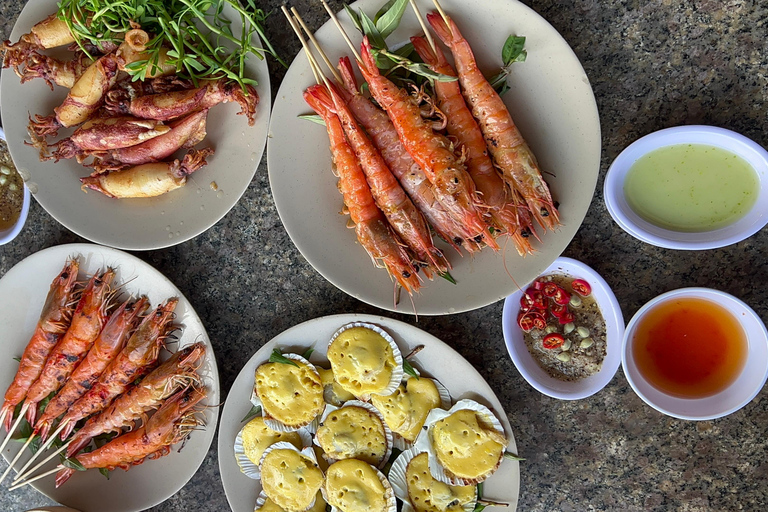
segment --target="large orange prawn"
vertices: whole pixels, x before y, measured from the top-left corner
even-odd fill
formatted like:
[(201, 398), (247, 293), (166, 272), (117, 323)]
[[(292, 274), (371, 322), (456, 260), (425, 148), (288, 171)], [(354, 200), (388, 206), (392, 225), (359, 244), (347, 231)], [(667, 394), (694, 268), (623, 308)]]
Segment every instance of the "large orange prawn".
[(366, 35), (363, 40), (361, 53), (363, 62), (359, 67), (374, 98), (387, 113), (396, 129), (403, 146), (424, 171), (434, 188), (438, 200), (453, 216), (467, 227), (476, 242), (483, 242), (495, 249), (499, 248), (491, 235), (478, 207), (479, 201), (474, 184), (463, 165), (455, 155), (450, 141), (444, 136), (435, 132), (430, 125), (422, 119), (420, 109), (413, 98), (385, 77), (381, 75), (371, 52), (372, 48)]
[[(190, 432), (203, 423), (196, 416), (199, 411), (194, 408), (196, 404), (206, 397), (205, 389), (190, 387), (180, 391), (166, 400), (162, 407), (139, 428), (116, 438), (94, 451), (77, 455), (76, 459), (85, 469), (100, 468), (114, 469), (118, 467), (127, 470), (132, 466), (141, 464), (147, 459), (155, 459), (170, 453), (170, 446), (187, 438)], [(63, 467), (56, 475), (56, 487), (60, 486), (70, 478), (75, 470)]]
[(66, 262), (63, 269), (57, 276), (52, 283), (35, 330), (22, 355), (18, 370), (11, 384), (5, 393), (3, 406), (0, 412), (0, 423), (4, 422), (7, 432), (11, 429), (13, 418), (13, 410), (26, 396), (27, 392), (40, 375), (47, 359), (54, 347), (69, 328), (73, 309), (73, 298), (79, 266), (78, 261), (73, 259)]
[(501, 169), (504, 179), (519, 192), (528, 205), (533, 216), (542, 227), (554, 230), (559, 226), (559, 214), (553, 202), (549, 189), (542, 176), (536, 159), (512, 119), (505, 105), (478, 67), (471, 48), (467, 40), (463, 38), (456, 25), (450, 18), (444, 19), (440, 14), (432, 12), (426, 18), (438, 36), (451, 51), (458, 71), (458, 76), (465, 98), (481, 128), (487, 144), (496, 165)]

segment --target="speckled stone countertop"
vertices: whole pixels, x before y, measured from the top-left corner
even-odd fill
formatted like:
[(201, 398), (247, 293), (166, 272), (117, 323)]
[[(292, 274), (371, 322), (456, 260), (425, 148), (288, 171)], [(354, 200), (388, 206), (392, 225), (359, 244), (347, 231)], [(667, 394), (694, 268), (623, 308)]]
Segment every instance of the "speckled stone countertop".
[[(654, 130), (684, 124), (708, 124), (735, 130), (768, 146), (768, 74), (767, 3), (747, 0), (525, 1), (561, 33), (580, 59), (593, 86), (601, 118), (603, 145), (600, 179), (587, 218), (564, 254), (593, 266), (615, 290), (627, 322), (643, 303), (660, 293), (683, 286), (706, 286), (732, 293), (750, 304), (763, 319), (768, 319), (767, 258), (768, 232), (764, 231), (743, 242), (722, 249), (703, 252), (678, 252), (645, 245), (623, 232), (610, 218), (602, 201), (602, 182), (609, 164), (627, 144)], [(502, 302), (469, 313), (419, 318), (417, 326), (453, 345), (486, 378), (506, 410), (522, 457), (519, 511), (760, 510), (768, 510), (768, 394), (765, 390), (739, 412), (715, 421), (691, 422), (668, 418), (645, 405), (632, 391), (621, 370), (601, 393), (575, 403), (555, 400), (539, 394), (524, 381), (505, 352), (500, 321)], [(319, 316), (344, 312), (382, 313), (346, 295), (324, 280), (301, 256), (282, 227), (269, 191), (265, 158), (252, 183), (235, 208), (209, 231), (177, 247), (136, 254), (168, 276), (190, 300), (208, 329), (220, 368), (222, 391), (226, 394), (239, 370), (259, 346), (288, 327)], [(202, 468), (180, 492), (152, 511), (225, 511), (228, 506), (219, 475), (215, 440)], [(25, 229), (13, 243), (0, 248), (0, 276), (29, 254), (57, 244), (81, 241), (33, 203)], [(283, 18), (273, 16), (266, 31), (283, 56), (290, 58), (300, 49)], [(0, 494), (0, 509), (16, 512), (51, 502), (34, 490)], [(24, 2), (17, 0), (0, 0), (0, 37), (7, 38)], [(295, 2), (314, 30), (327, 19), (318, 1)], [(276, 91), (285, 71), (272, 63), (272, 91)], [(240, 252), (245, 242), (261, 247), (258, 253)], [(414, 317), (385, 313), (413, 324)], [(258, 3), (276, 9), (279, 0)]]

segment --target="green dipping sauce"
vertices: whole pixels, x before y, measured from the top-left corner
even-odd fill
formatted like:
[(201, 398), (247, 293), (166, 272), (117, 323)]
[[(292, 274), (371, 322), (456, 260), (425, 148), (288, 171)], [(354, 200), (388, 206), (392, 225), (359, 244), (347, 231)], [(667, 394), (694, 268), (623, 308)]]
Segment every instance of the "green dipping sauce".
[(758, 175), (752, 166), (741, 157), (725, 149), (702, 144), (678, 144), (657, 149), (638, 159), (628, 171), (624, 184), (624, 194), (631, 209), (645, 220), (662, 228), (683, 232), (698, 232), (714, 230), (734, 223), (746, 214), (756, 202), (760, 186)]

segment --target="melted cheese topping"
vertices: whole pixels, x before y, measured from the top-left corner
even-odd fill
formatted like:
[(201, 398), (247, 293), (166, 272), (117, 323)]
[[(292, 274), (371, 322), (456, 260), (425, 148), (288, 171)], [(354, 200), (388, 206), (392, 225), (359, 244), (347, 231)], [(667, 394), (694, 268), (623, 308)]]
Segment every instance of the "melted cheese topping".
[(333, 374), (333, 370), (329, 369), (325, 369), (317, 367), (318, 372), (320, 375), (322, 383), (324, 387), (324, 395), (325, 401), (334, 405), (339, 406), (344, 402), (355, 399), (355, 396), (343, 389), (335, 379)]
[(319, 374), (307, 365), (299, 361), (294, 361), (299, 367), (282, 363), (266, 363), (259, 366), (256, 371), (255, 378), (256, 393), (261, 401), (266, 414), (287, 425), (296, 427), (308, 424), (324, 410), (323, 388)]
[(490, 426), (484, 423), (475, 411), (465, 409), (461, 409), (434, 423), (431, 431), (431, 440), (436, 456), (445, 469), (457, 477), (471, 479), (486, 477), (493, 472), (500, 462), (507, 444), (505, 437)]
[[(267, 498), (265, 502), (261, 507), (254, 509), (254, 512), (286, 512), (285, 510), (276, 504), (271, 499)], [(306, 512), (326, 512), (326, 504), (320, 492), (317, 492), (315, 499), (315, 504)]]
[(385, 488), (380, 480), (377, 472), (371, 465), (356, 459), (345, 459), (331, 465), (327, 472), (325, 485), (326, 495), (329, 504), (338, 508), (343, 512), (388, 512), (387, 502), (385, 498)]
[(407, 490), (409, 499), (416, 512), (457, 512), (463, 510), (463, 505), (475, 502), (476, 494), (476, 486), (452, 486), (434, 479), (431, 474), (428, 463), (428, 454), (424, 452), (411, 459), (406, 469)]
[(360, 327), (353, 327), (342, 332), (328, 347), (327, 356), (331, 364), (336, 381), (347, 391), (357, 396), (381, 392), (388, 387), (395, 365), (395, 360), (392, 348), (386, 339), (371, 329)]
[(441, 405), (440, 395), (437, 388), (432, 380), (425, 378), (418, 379), (410, 378), (401, 384), (393, 394), (386, 396), (372, 395), (371, 402), (380, 411), (390, 429), (412, 443), (418, 435), (430, 410)]
[(286, 449), (276, 449), (269, 452), (264, 458), (261, 467), (262, 486), (265, 493), (276, 505), (289, 512), (302, 512), (308, 509), (323, 483), (323, 474), (313, 461), (297, 451)]
[(297, 432), (276, 432), (265, 425), (263, 417), (259, 416), (251, 420), (243, 429), (242, 435), (245, 454), (251, 461), (258, 465), (265, 450), (274, 443), (281, 441), (285, 441), (289, 442), (301, 450), (302, 442)]
[(361, 407), (353, 406), (348, 406), (332, 412), (326, 417), (321, 427), (317, 430), (316, 439), (320, 446), (328, 456), (334, 459), (349, 459), (354, 458), (362, 460), (372, 465), (377, 466), (382, 462), (386, 454), (387, 447), (384, 427), (380, 419), (372, 412)]

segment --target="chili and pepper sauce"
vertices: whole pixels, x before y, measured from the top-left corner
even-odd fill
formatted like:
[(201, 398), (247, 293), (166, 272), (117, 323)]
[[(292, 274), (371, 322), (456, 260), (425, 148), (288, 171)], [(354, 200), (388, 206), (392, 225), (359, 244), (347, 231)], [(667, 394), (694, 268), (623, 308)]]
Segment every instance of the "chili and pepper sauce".
[(24, 184), (22, 179), (17, 171), (9, 153), (5, 141), (0, 140), (0, 232), (13, 227), (19, 218), (23, 206), (24, 188)]

